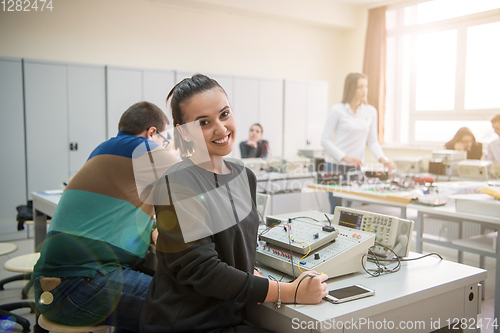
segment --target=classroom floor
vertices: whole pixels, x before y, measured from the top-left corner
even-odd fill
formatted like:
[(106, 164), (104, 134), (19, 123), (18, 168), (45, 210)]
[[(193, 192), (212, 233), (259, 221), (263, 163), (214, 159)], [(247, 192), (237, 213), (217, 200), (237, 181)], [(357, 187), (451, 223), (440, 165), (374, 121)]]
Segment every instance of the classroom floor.
[[(26, 230), (18, 232), (16, 228), (11, 232), (3, 232), (7, 226), (3, 225), (0, 241), (7, 241), (18, 245), (18, 250), (7, 255), (0, 256), (0, 267), (3, 267), (4, 263), (11, 258), (25, 254), (32, 253), (33, 249), (33, 232), (31, 229), (29, 239), (26, 238), (27, 235)], [(485, 283), (485, 298), (482, 303), (482, 312), (478, 317), (485, 321), (493, 319), (494, 304), (495, 258), (486, 258), (486, 268), (488, 271), (488, 277)], [(24, 282), (20, 281), (16, 281), (5, 284), (5, 290), (0, 291), (0, 304), (21, 301), (20, 295)], [(457, 251), (455, 250), (430, 244), (424, 244), (423, 249), (425, 253), (434, 252), (438, 253), (448, 260), (453, 261), (457, 261)], [(376, 212), (389, 215), (399, 216), (400, 210), (396, 208), (382, 206), (364, 205), (361, 207), (355, 207), (364, 210)], [(464, 264), (479, 267), (479, 256), (471, 253), (464, 253)], [(35, 320), (35, 314), (30, 313), (30, 309), (19, 309), (14, 312), (28, 319), (33, 327)], [(14, 275), (15, 273), (10, 272), (0, 269), (0, 279)], [(416, 219), (416, 212), (407, 211), (408, 219)], [(481, 333), (492, 333), (494, 328), (491, 327), (482, 329)], [(22, 332), (21, 327), (17, 324), (12, 332)], [(415, 251), (415, 244), (413, 240), (410, 244), (410, 250)], [(30, 299), (34, 299), (32, 289), (29, 294)], [(14, 222), (12, 227), (15, 228)]]

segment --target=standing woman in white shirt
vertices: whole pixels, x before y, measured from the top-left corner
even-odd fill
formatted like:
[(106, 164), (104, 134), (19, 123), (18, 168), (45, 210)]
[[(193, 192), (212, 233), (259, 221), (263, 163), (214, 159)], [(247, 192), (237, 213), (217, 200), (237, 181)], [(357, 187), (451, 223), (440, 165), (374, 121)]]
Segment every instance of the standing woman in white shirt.
[[(368, 82), (367, 77), (360, 73), (350, 73), (345, 80), (342, 103), (333, 105), (328, 114), (321, 139), (321, 143), (326, 153), (325, 162), (325, 171), (330, 172), (335, 171), (339, 171), (342, 176), (342, 179), (346, 179), (346, 175), (350, 170), (355, 168), (359, 169), (363, 162), (365, 150), (367, 145), (378, 161), (389, 167), (390, 163), (384, 154), (378, 141), (377, 130), (377, 125), (378, 121), (377, 110), (372, 106), (367, 104)], [(329, 193), (329, 197), (332, 214), (336, 206), (341, 204), (341, 198), (334, 197), (332, 193)]]

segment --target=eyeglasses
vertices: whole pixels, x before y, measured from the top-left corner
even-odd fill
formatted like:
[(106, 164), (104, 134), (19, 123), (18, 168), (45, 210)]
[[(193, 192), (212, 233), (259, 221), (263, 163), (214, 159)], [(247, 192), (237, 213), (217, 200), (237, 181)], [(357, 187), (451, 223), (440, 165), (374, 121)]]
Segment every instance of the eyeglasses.
[(164, 142), (163, 143), (163, 148), (167, 148), (168, 144), (169, 146), (170, 141), (171, 140), (169, 140), (159, 132), (156, 133), (162, 138)]

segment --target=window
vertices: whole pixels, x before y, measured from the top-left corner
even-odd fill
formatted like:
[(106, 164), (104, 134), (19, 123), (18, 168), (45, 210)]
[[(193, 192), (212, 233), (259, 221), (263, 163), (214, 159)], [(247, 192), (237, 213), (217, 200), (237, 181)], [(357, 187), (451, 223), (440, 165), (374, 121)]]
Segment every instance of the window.
[(500, 113), (500, 41), (500, 0), (433, 0), (410, 5), (396, 5), (388, 7), (386, 14), (387, 40), (387, 51), (385, 141), (415, 144), (442, 144), (450, 140), (460, 127), (470, 127), (478, 141), (487, 142), (494, 138), (490, 120), (493, 116)]

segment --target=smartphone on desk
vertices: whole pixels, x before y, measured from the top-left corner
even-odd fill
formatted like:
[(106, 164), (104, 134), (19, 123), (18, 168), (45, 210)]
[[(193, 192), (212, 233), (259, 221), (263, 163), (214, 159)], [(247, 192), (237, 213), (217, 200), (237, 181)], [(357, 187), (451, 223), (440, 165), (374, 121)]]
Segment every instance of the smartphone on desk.
[(374, 295), (375, 291), (360, 285), (353, 285), (337, 289), (331, 290), (328, 295), (324, 297), (325, 300), (333, 303), (337, 304), (357, 299), (365, 297)]

